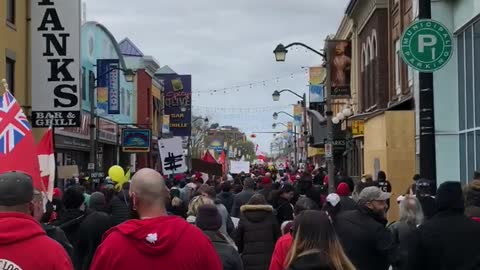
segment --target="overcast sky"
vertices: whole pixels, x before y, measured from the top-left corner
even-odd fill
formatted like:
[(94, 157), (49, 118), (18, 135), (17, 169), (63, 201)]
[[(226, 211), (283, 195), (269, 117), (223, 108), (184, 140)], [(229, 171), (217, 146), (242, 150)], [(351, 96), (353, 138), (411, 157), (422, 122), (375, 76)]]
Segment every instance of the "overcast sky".
[[(297, 41), (305, 43), (316, 49), (323, 49), (323, 41), (328, 34), (335, 33), (342, 19), (348, 0), (244, 0), (236, 1), (214, 0), (84, 0), (87, 4), (87, 20), (96, 21), (106, 26), (119, 41), (126, 37), (130, 38), (145, 54), (153, 56), (163, 65), (168, 65), (179, 74), (192, 74), (193, 86), (193, 110), (196, 115), (208, 116), (211, 122), (217, 122), (223, 125), (237, 126), (249, 135), (259, 131), (272, 131), (272, 115), (274, 111), (284, 110), (292, 114), (293, 108), (289, 105), (297, 102), (298, 98), (288, 93), (283, 93), (279, 102), (273, 102), (271, 96), (273, 90), (288, 88), (294, 90), (300, 95), (307, 91), (308, 75), (301, 67), (321, 64), (321, 58), (301, 48), (292, 48), (288, 53), (286, 63), (276, 63), (272, 52), (278, 43), (286, 44)], [(271, 134), (259, 134), (255, 140), (263, 151), (268, 152), (273, 138)], [(205, 91), (227, 88), (227, 94), (220, 90), (211, 94)], [(279, 122), (289, 122), (288, 117), (281, 116)], [(285, 127), (278, 127), (276, 131), (282, 131)], [(237, 89), (236, 85), (248, 85)], [(227, 111), (222, 108), (233, 108)]]

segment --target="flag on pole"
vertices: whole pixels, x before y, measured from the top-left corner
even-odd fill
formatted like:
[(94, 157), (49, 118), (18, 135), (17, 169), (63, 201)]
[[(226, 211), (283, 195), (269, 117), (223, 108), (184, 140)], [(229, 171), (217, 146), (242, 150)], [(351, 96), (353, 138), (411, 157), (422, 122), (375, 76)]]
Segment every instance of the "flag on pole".
[(54, 155), (53, 135), (53, 131), (51, 126), (44, 135), (37, 146), (37, 152), (40, 169), (43, 184), (46, 188), (47, 194), (47, 198), (51, 201), (53, 197), (53, 193), (55, 177), (55, 171), (56, 167)]
[(226, 162), (227, 164), (226, 159), (226, 154), (224, 150), (223, 150), (219, 158), (218, 163), (222, 165), (222, 170), (225, 175), (226, 172)]
[(31, 127), (23, 111), (12, 94), (8, 90), (8, 85), (3, 81), (6, 91), (0, 98), (0, 173), (12, 171), (20, 171), (32, 176), (34, 187), (40, 191), (44, 192), (45, 188), (41, 180), (38, 158), (35, 150), (36, 148), (35, 142), (32, 134)]
[(263, 160), (261, 161), (266, 162), (266, 157), (265, 153), (261, 152), (259, 148), (259, 146), (257, 143), (256, 148), (256, 156), (258, 160)]
[(206, 151), (205, 155), (202, 158), (202, 160), (207, 162), (217, 164), (217, 162), (213, 156), (211, 155), (209, 151)]

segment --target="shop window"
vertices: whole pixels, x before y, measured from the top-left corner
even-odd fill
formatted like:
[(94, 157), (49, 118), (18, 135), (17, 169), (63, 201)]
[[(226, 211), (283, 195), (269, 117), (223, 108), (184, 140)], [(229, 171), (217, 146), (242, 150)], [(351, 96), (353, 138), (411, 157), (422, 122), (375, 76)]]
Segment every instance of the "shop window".
[(16, 9), (16, 0), (6, 0), (6, 18), (7, 22), (13, 25), (15, 25), (16, 15), (15, 17)]
[(464, 40), (464, 35), (463, 33), (458, 36), (457, 40), (458, 56), (458, 77), (459, 111), (459, 129), (464, 131), (466, 127), (465, 104), (465, 63)]
[(15, 90), (15, 60), (12, 59), (8, 57), (6, 59), (6, 79), (9, 86), (9, 89), (12, 94), (14, 94)]
[(402, 91), (401, 87), (401, 83), (400, 72), (401, 68), (400, 63), (401, 65), (400, 58), (400, 40), (396, 40), (395, 45), (395, 93), (396, 95), (400, 95)]
[(474, 105), (475, 99), (474, 101), (473, 84), (474, 80), (473, 73), (473, 42), (472, 34), (473, 36), (472, 27), (469, 27), (465, 33), (465, 60), (464, 58), (465, 66), (465, 89), (466, 97), (465, 95), (466, 107), (467, 129), (474, 128)]
[(467, 161), (466, 152), (466, 134), (460, 134), (459, 137), (459, 146), (460, 166), (460, 176), (462, 184), (464, 184), (466, 183), (467, 175), (467, 164), (466, 159)]
[[(475, 101), (474, 105), (475, 109), (475, 127), (480, 127), (480, 80), (478, 80), (478, 74), (480, 71), (480, 21), (476, 23), (475, 22), (473, 33), (474, 31), (474, 56), (473, 54), (474, 60), (474, 72), (477, 76), (473, 76), (477, 79), (476, 80), (474, 80), (474, 87)], [(480, 168), (480, 166), (477, 166), (477, 168)], [(479, 148), (476, 149), (480, 149), (480, 146)]]

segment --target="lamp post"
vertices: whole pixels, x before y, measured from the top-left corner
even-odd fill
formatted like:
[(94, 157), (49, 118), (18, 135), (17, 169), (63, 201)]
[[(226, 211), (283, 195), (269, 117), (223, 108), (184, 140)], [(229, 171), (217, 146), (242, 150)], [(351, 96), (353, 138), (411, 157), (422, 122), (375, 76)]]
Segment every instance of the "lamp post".
[[(285, 46), (281, 44), (278, 45), (273, 52), (275, 56), (276, 62), (284, 62), (286, 58), (286, 54), (288, 53), (288, 48), (294, 46), (300, 46), (305, 48), (321, 57), (328, 65), (329, 61), (329, 55), (316, 50), (310, 47), (305, 44), (299, 42), (295, 42)], [(327, 143), (331, 144), (333, 140), (333, 129), (332, 116), (331, 105), (330, 90), (331, 82), (330, 75), (330, 71), (327, 67), (326, 72), (326, 90), (325, 99), (326, 101), (325, 112), (327, 120)], [(326, 161), (328, 170), (329, 186), (329, 192), (331, 193), (335, 192), (334, 181), (334, 167), (333, 156), (331, 157), (326, 157)]]
[(122, 71), (126, 82), (133, 82), (135, 78), (135, 72), (131, 69), (125, 69), (117, 67), (113, 67), (104, 73), (99, 75), (95, 78), (93, 77), (95, 84), (91, 88), (89, 92), (90, 112), (90, 139), (89, 144), (90, 142), (90, 148), (89, 163), (93, 163), (93, 167), (92, 171), (96, 171), (97, 167), (97, 153), (96, 134), (98, 130), (96, 126), (95, 119), (96, 115), (95, 110), (96, 104), (95, 99), (98, 80), (106, 76), (115, 70)]
[[(275, 90), (272, 95), (273, 102), (274, 101), (279, 101), (281, 93), (284, 92), (289, 92), (300, 98), (302, 100), (303, 114), (304, 122), (303, 120), (303, 125), (304, 133), (303, 131), (304, 143), (304, 151), (305, 165), (306, 165), (308, 157), (308, 143), (307, 136), (308, 138), (307, 121), (307, 109), (306, 98), (306, 94), (305, 92), (302, 96), (293, 91), (289, 89), (284, 89), (279, 91)], [(275, 113), (274, 116), (275, 118)], [(278, 118), (278, 113), (277, 116)]]

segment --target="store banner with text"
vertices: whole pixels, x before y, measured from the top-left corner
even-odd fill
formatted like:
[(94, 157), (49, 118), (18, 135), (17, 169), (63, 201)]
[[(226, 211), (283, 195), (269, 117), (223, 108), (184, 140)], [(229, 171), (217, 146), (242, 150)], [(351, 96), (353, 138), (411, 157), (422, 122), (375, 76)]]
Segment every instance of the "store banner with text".
[(164, 74), (158, 77), (161, 80), (163, 80), (164, 88), (164, 99), (165, 107), (164, 111), (166, 115), (170, 115), (170, 131), (173, 136), (182, 136), (187, 137), (191, 136), (191, 96), (192, 82), (191, 75)]
[(119, 59), (97, 59), (97, 110), (101, 113), (116, 114), (120, 114), (120, 93), (119, 89), (120, 83)]
[[(79, 127), (81, 123), (80, 116), (81, 61), (80, 54), (81, 0), (55, 1), (37, 1), (31, 0), (29, 21), (30, 27), (30, 61), (29, 65), (31, 74), (31, 102), (32, 106), (31, 119), (32, 127)], [(25, 73), (19, 67), (18, 73)], [(14, 82), (8, 82), (14, 87)], [(17, 54), (17, 58), (23, 56)], [(22, 90), (13, 88), (12, 90)], [(7, 40), (9, 38), (1, 37)]]
[(328, 67), (330, 70), (331, 87), (330, 91), (332, 98), (349, 98), (351, 95), (351, 61), (352, 51), (351, 42), (348, 40), (327, 40), (328, 50), (327, 54), (330, 56), (329, 59)]
[(294, 106), (294, 122), (296, 126), (300, 126), (302, 123), (302, 117), (303, 109), (301, 104), (297, 104), (295, 105)]
[(162, 139), (158, 140), (159, 149), (162, 165), (164, 175), (170, 175), (174, 174), (183, 173), (187, 171), (187, 165), (186, 167), (185, 157), (183, 153), (182, 142), (181, 138), (177, 137), (172, 137), (174, 138)]
[(317, 103), (324, 102), (324, 87), (322, 82), (324, 81), (326, 73), (325, 68), (321, 67), (310, 67), (309, 70), (309, 78), (310, 76), (309, 85), (309, 99), (310, 103)]

